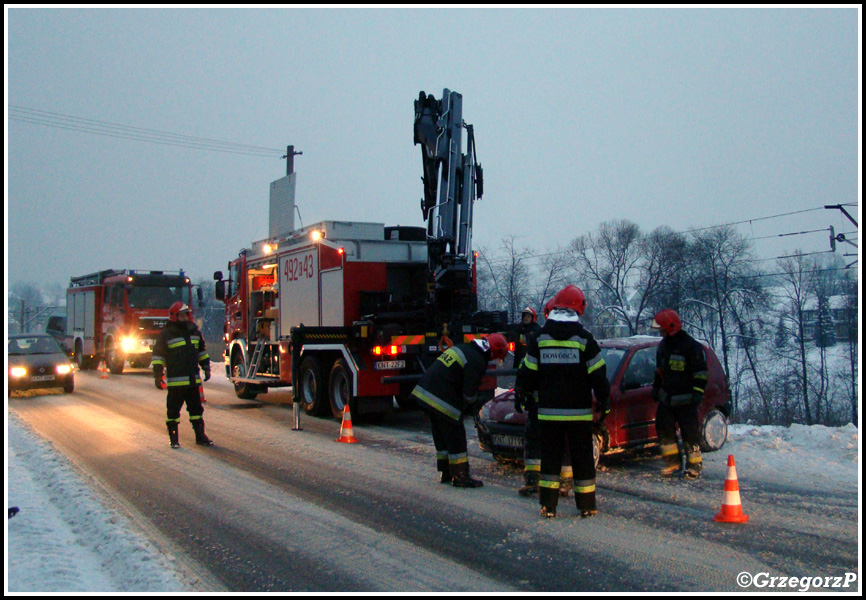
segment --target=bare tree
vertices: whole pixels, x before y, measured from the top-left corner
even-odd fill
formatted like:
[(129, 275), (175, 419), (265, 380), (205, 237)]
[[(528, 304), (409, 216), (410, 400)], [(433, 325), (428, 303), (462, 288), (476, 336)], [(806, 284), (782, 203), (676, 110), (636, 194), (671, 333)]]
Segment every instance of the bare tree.
[(505, 306), (507, 311), (509, 320), (514, 323), (519, 317), (519, 313), (530, 296), (531, 288), (529, 262), (535, 254), (531, 248), (517, 248), (517, 236), (509, 236), (501, 240), (500, 253), (495, 257), (491, 257), (490, 252), (479, 252), (478, 260), (479, 278), (483, 277), (493, 301), (500, 306)]
[(594, 305), (599, 308), (593, 311), (597, 319), (602, 312), (609, 312), (617, 322), (628, 327), (631, 336), (635, 334), (640, 316), (630, 309), (630, 303), (632, 292), (640, 278), (644, 251), (640, 229), (638, 225), (627, 220), (603, 222), (596, 233), (585, 234), (572, 241), (571, 248), (575, 261), (575, 268), (578, 278), (598, 285)]
[(804, 411), (807, 425), (813, 424), (813, 420), (809, 395), (809, 378), (806, 345), (806, 306), (810, 281), (810, 266), (800, 250), (793, 255), (780, 260), (778, 265), (782, 272), (783, 286), (787, 307), (785, 317), (796, 344), (799, 369), (799, 384), (801, 391)]

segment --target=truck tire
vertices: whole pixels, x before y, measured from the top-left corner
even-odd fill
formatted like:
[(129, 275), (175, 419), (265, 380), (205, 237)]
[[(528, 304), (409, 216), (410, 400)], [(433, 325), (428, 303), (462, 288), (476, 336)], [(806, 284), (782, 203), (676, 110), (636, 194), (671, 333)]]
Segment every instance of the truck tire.
[(339, 359), (334, 364), (330, 373), (328, 387), (328, 396), (332, 414), (335, 419), (341, 419), (343, 414), (344, 407), (350, 402), (351, 394), (351, 375), (344, 359)]
[(723, 412), (717, 408), (713, 408), (707, 413), (703, 421), (701, 428), (701, 432), (699, 445), (703, 452), (709, 452), (721, 449), (725, 443), (727, 436), (727, 418)]
[(301, 405), (307, 414), (313, 416), (322, 416), (326, 414), (328, 409), (327, 388), (323, 369), (319, 360), (313, 356), (308, 356), (303, 359), (299, 371), (298, 394)]
[[(234, 387), (237, 398), (247, 400), (252, 400), (257, 397), (258, 392), (253, 385), (246, 383), (238, 382), (234, 382)], [(242, 355), (240, 351), (236, 351), (232, 354), (231, 363), (231, 371), (232, 377), (242, 377), (245, 373), (245, 366)]]
[(106, 365), (111, 374), (118, 375), (123, 373), (125, 364), (125, 360), (122, 355), (116, 352), (115, 344), (112, 342), (106, 347), (105, 354), (105, 359)]

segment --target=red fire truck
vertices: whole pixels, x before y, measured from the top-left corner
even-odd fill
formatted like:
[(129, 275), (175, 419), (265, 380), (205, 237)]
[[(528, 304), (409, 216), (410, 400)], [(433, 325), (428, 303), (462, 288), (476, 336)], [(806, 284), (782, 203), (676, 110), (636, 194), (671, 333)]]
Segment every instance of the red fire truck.
[[(160, 331), (168, 321), (168, 309), (175, 301), (182, 301), (192, 307), (192, 285), (183, 271), (175, 272), (123, 270), (106, 270), (71, 278), (67, 294), (67, 314), (64, 344), (81, 369), (94, 369), (103, 359), (111, 373), (122, 374), (127, 359), (134, 368), (148, 367), (151, 361), (153, 346)], [(199, 301), (202, 292), (198, 287)]]
[[(425, 369), (451, 343), (459, 343), (505, 328), (505, 312), (477, 313), (474, 255), (471, 250), (472, 205), (482, 194), (481, 169), (476, 163), (472, 127), (462, 122), (461, 95), (445, 89), (441, 101), (422, 93), (415, 105), (415, 144), (421, 144), (424, 167), (424, 195), (422, 210), (428, 227), (388, 227), (380, 223), (328, 221), (294, 230), (294, 194), (293, 147), (289, 146), (287, 176), (271, 184), (270, 229), (268, 238), (254, 243), (228, 264), (228, 277), (216, 271), (216, 297), (225, 303), (226, 372), (240, 398), (250, 399), (272, 387), (292, 385), (294, 398), (308, 414), (340, 416), (348, 401), (354, 413), (381, 412), (391, 407), (394, 397), (401, 406), (411, 403), (410, 392)], [(468, 130), (468, 153), (461, 154), (462, 129)], [(486, 387), (492, 391), (496, 380), (487, 380)]]

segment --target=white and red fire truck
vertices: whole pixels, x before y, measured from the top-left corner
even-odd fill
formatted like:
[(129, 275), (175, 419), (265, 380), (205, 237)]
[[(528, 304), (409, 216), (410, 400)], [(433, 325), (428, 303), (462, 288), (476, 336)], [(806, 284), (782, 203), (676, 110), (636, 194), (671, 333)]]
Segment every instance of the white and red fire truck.
[[(476, 165), (472, 127), (463, 123), (460, 94), (445, 89), (441, 101), (422, 93), (415, 105), (415, 144), (421, 144), (424, 167), (424, 195), (422, 210), (428, 227), (387, 227), (382, 223), (327, 221), (294, 230), (294, 147), (287, 148), (287, 176), (272, 183), (269, 238), (255, 242), (228, 265), (228, 276), (215, 272), (217, 298), (225, 302), (226, 372), (240, 398), (250, 399), (272, 387), (293, 385), (294, 400), (309, 414), (340, 416), (348, 401), (354, 413), (381, 412), (391, 407), (394, 397), (401, 406), (411, 403), (410, 392), (425, 369), (448, 346), (504, 328), (505, 313), (477, 313), (474, 255), (471, 250), (472, 205), (482, 192), (480, 165)], [(468, 130), (468, 153), (461, 154), (462, 129)], [(496, 381), (488, 378), (485, 388), (492, 390)]]
[(123, 270), (106, 270), (71, 278), (67, 294), (67, 315), (64, 345), (81, 369), (94, 369), (103, 359), (111, 373), (122, 374), (127, 359), (132, 367), (148, 367), (151, 361), (153, 346), (160, 331), (168, 321), (168, 309), (175, 301), (181, 301), (192, 307), (192, 288), (189, 278), (182, 272)]

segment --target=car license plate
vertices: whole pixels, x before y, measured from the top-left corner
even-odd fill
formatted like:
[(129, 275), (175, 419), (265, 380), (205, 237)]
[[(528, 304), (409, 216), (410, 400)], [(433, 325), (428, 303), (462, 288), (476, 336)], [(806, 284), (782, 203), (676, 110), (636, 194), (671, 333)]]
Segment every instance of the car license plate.
[(519, 436), (495, 435), (495, 434), (491, 436), (495, 445), (512, 448), (522, 448), (524, 444), (523, 438)]
[(35, 376), (31, 378), (31, 381), (36, 382), (52, 381), (56, 379), (54, 375), (43, 375), (41, 376)]
[(405, 360), (398, 360), (394, 361), (380, 361), (375, 363), (375, 370), (386, 370), (401, 369), (405, 368), (406, 364)]

